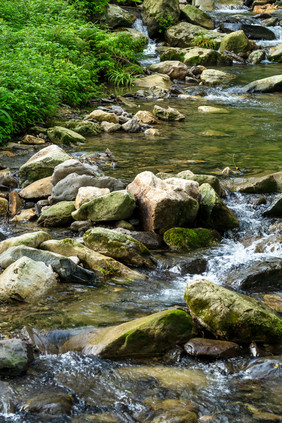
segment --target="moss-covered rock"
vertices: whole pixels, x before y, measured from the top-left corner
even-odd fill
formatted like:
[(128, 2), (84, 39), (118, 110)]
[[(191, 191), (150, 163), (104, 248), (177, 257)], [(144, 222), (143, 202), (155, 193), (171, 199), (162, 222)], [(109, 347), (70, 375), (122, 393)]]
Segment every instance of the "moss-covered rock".
[(250, 44), (248, 39), (243, 30), (239, 30), (239, 31), (232, 32), (229, 34), (225, 35), (221, 42), (220, 47), (220, 52), (226, 51), (230, 51), (236, 53), (247, 52), (250, 48)]
[(39, 245), (43, 242), (51, 239), (51, 236), (47, 233), (43, 231), (38, 231), (36, 232), (26, 233), (22, 235), (15, 237), (9, 238), (1, 242), (0, 243), (0, 254), (5, 251), (12, 247), (20, 245), (23, 245), (35, 248), (39, 247)]
[(186, 228), (172, 228), (164, 233), (164, 241), (171, 249), (179, 251), (189, 251), (194, 250), (198, 248), (207, 247), (215, 244), (217, 237), (211, 230), (203, 228), (190, 229)]
[(84, 137), (91, 137), (96, 135), (100, 133), (101, 131), (99, 124), (94, 122), (77, 119), (71, 119), (63, 123), (63, 127), (70, 129), (83, 136)]
[(152, 37), (159, 37), (163, 29), (178, 22), (180, 14), (179, 1), (177, 0), (144, 0), (143, 5), (143, 12), (142, 16), (148, 28), (149, 35)]
[(75, 209), (75, 201), (62, 201), (52, 206), (45, 210), (43, 210), (38, 220), (38, 223), (46, 227), (62, 227), (69, 226), (73, 220), (72, 213)]
[(216, 176), (212, 175), (200, 174), (195, 174), (190, 171), (182, 171), (175, 176), (184, 179), (197, 181), (200, 187), (203, 183), (208, 183), (216, 192), (219, 196), (223, 196), (225, 192), (224, 193), (224, 189), (221, 185), (219, 180)]
[(242, 343), (256, 341), (272, 343), (278, 342), (282, 340), (282, 320), (273, 310), (250, 297), (229, 290), (204, 279), (189, 281), (186, 287), (184, 297), (187, 304), (192, 315), (200, 324), (211, 332), (217, 337), (227, 340)]
[(0, 197), (0, 216), (5, 216), (8, 212), (9, 207), (9, 203), (7, 199), (3, 198)]
[(75, 220), (81, 220), (104, 221), (112, 221), (126, 219), (130, 218), (135, 208), (136, 204), (133, 195), (125, 190), (121, 190), (119, 191), (115, 191), (109, 194), (98, 197), (84, 204), (76, 211), (72, 215)]
[(70, 129), (68, 129), (64, 127), (59, 126), (55, 126), (47, 130), (47, 132), (48, 136), (53, 143), (56, 144), (62, 144), (69, 145), (73, 143), (82, 143), (86, 141), (86, 140), (83, 136), (76, 132)]
[(198, 215), (199, 221), (201, 225), (213, 228), (222, 232), (236, 227), (239, 225), (238, 220), (233, 211), (227, 207), (212, 187), (209, 184), (205, 183), (200, 186), (201, 199), (200, 208)]
[(99, 355), (105, 358), (111, 358), (118, 359), (126, 357), (139, 357), (161, 355), (174, 345), (188, 341), (191, 335), (193, 324), (191, 317), (185, 311), (174, 309), (169, 309), (116, 326), (98, 330), (98, 331), (76, 336), (67, 341), (61, 348), (61, 352), (74, 351), (79, 351), (85, 354), (95, 355)]
[(95, 229), (90, 229), (84, 234), (83, 239), (87, 247), (93, 250), (120, 261), (126, 264), (138, 267), (146, 266), (147, 267), (152, 267), (152, 263), (150, 259), (150, 252), (145, 245), (128, 235), (116, 231), (103, 228), (93, 228)]
[(135, 15), (131, 14), (126, 10), (117, 5), (113, 4), (108, 4), (105, 13), (98, 18), (100, 22), (101, 23), (111, 28), (124, 27), (131, 27), (134, 22), (136, 19)]
[(189, 66), (196, 65), (208, 66), (219, 65), (232, 65), (232, 60), (229, 58), (220, 54), (220, 53), (212, 49), (206, 48), (195, 47), (190, 49), (185, 53), (183, 61), (186, 65), (191, 65)]
[(174, 25), (167, 29), (165, 33), (165, 38), (168, 43), (171, 47), (178, 47), (183, 48), (195, 46), (197, 45), (197, 38), (195, 41), (195, 37), (203, 37), (207, 40), (212, 40), (213, 43), (216, 50), (219, 46), (222, 38), (223, 38), (222, 34), (217, 33), (211, 30), (206, 29), (200, 26), (196, 25), (186, 22), (181, 22), (176, 25)]
[(282, 43), (280, 43), (280, 44), (276, 46), (271, 48), (268, 55), (268, 60), (269, 60), (281, 63), (282, 61)]
[(189, 22), (196, 25), (200, 25), (202, 27), (209, 29), (214, 29), (215, 24), (214, 22), (207, 13), (203, 12), (202, 10), (195, 6), (188, 4), (186, 5), (181, 10), (182, 16)]

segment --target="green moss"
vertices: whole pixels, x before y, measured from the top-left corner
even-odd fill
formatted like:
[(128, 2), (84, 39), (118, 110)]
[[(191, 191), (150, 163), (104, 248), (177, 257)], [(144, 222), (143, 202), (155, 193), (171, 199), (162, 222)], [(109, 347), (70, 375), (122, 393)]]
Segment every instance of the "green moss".
[(172, 228), (165, 232), (164, 237), (165, 242), (171, 249), (183, 251), (190, 251), (195, 249), (209, 246), (215, 244), (216, 238), (214, 234), (211, 230), (202, 228), (193, 229), (183, 228)]

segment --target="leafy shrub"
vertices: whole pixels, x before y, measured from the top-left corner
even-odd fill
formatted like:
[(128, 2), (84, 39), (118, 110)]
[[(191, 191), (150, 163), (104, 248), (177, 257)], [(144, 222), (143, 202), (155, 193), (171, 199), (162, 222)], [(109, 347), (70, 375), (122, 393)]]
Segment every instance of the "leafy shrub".
[(198, 34), (200, 35), (194, 37), (194, 44), (197, 46), (202, 48), (213, 49), (216, 47), (216, 44), (214, 40), (208, 38), (202, 33)]
[(159, 33), (162, 33), (167, 29), (173, 25), (177, 23), (176, 22), (171, 15), (167, 15), (169, 16), (161, 16), (157, 18), (157, 20), (159, 27)]

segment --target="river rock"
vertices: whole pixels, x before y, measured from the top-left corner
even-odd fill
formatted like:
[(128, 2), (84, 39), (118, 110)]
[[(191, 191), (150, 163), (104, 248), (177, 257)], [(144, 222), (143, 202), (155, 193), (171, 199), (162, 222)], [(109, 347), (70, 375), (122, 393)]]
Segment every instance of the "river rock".
[(266, 292), (279, 291), (281, 286), (282, 274), (282, 262), (280, 258), (272, 258), (254, 263), (247, 267), (245, 266), (241, 269), (235, 271), (229, 274), (227, 281), (227, 283), (235, 287), (245, 291), (258, 292)]
[(89, 121), (77, 119), (71, 119), (65, 122), (64, 123), (64, 127), (68, 128), (81, 135), (84, 137), (90, 137), (95, 136), (101, 132), (101, 130), (99, 125), (100, 124)]
[(106, 195), (110, 193), (110, 190), (107, 188), (87, 187), (83, 187), (79, 188), (78, 193), (75, 200), (75, 208), (78, 209), (85, 203), (86, 203), (90, 201), (101, 196)]
[(151, 128), (147, 129), (145, 132), (144, 130), (144, 135), (150, 137), (160, 136), (161, 135), (159, 130), (154, 128)]
[(226, 206), (218, 195), (212, 187), (209, 184), (205, 183), (200, 186), (201, 200), (199, 214), (198, 218), (202, 225), (211, 227), (221, 232), (231, 229), (233, 229), (239, 225), (238, 220), (233, 211)]
[(139, 110), (134, 116), (135, 119), (139, 121), (139, 123), (144, 124), (151, 125), (156, 124), (159, 122), (157, 118), (150, 112), (149, 111), (145, 111)]
[(180, 121), (185, 119), (185, 116), (178, 111), (177, 109), (170, 107), (169, 107), (166, 109), (161, 107), (157, 105), (155, 105), (153, 110), (153, 114), (158, 118), (162, 120), (171, 121)]
[(51, 206), (48, 208), (42, 211), (40, 216), (38, 220), (38, 224), (47, 227), (65, 227), (70, 225), (73, 220), (72, 216), (72, 212), (75, 211), (74, 201), (61, 201), (56, 204)]
[(186, 171), (179, 172), (176, 176), (176, 177), (189, 180), (192, 180), (197, 181), (200, 187), (203, 183), (208, 183), (216, 192), (219, 196), (224, 196), (225, 192), (219, 180), (216, 176), (212, 175), (199, 174), (195, 174), (188, 170), (184, 170)]
[(282, 75), (276, 75), (274, 76), (273, 76), (254, 81), (247, 85), (243, 87), (243, 92), (250, 92), (259, 93), (259, 92), (263, 93), (280, 92), (282, 91)]
[(224, 36), (220, 44), (220, 52), (228, 51), (236, 53), (242, 53), (247, 52), (250, 48), (250, 43), (248, 39), (243, 30), (238, 30), (240, 31), (231, 32), (231, 33)]
[(51, 176), (44, 178), (36, 181), (22, 189), (19, 193), (20, 196), (26, 200), (29, 199), (34, 199), (45, 198), (51, 195), (52, 191), (53, 185), (51, 182)]
[(24, 209), (22, 210), (16, 215), (11, 219), (11, 222), (19, 222), (28, 221), (33, 219), (37, 216), (36, 212), (34, 208), (30, 208), (28, 209)]
[(184, 346), (184, 348), (187, 353), (195, 357), (214, 359), (219, 359), (236, 357), (239, 355), (240, 351), (239, 345), (233, 342), (216, 340), (211, 339), (199, 338), (191, 338)]
[(27, 257), (22, 257), (8, 267), (0, 276), (0, 301), (8, 302), (12, 301), (27, 302), (29, 303), (34, 302), (44, 297), (57, 286), (57, 281), (53, 272), (53, 271), (42, 262), (37, 262)]
[(108, 4), (105, 11), (101, 17), (99, 19), (100, 22), (105, 25), (111, 28), (124, 27), (131, 27), (134, 22), (136, 19), (135, 15), (131, 14), (126, 10), (117, 5), (113, 4)]
[(148, 68), (153, 72), (157, 72), (163, 74), (167, 74), (173, 81), (173, 79), (184, 80), (186, 76), (188, 73), (188, 67), (183, 63), (179, 61), (163, 61), (158, 63), (153, 64)]
[(176, 25), (172, 26), (166, 30), (165, 34), (165, 38), (169, 45), (173, 47), (178, 47), (183, 48), (195, 46), (195, 36), (203, 36), (209, 40), (214, 40), (216, 49), (219, 46), (222, 35), (211, 30), (208, 30), (202, 27), (186, 22), (181, 22)]
[(232, 59), (229, 58), (212, 49), (197, 47), (189, 49), (185, 54), (183, 60), (186, 65), (194, 66), (200, 65), (204, 66), (223, 65), (232, 65)]
[(228, 114), (229, 112), (228, 110), (221, 108), (210, 106), (199, 106), (198, 109), (199, 112), (204, 113), (221, 114)]
[(34, 359), (32, 346), (23, 341), (19, 339), (2, 339), (0, 342), (0, 372), (1, 376), (19, 376), (26, 372), (30, 364)]
[(8, 212), (9, 208), (9, 203), (7, 199), (0, 197), (0, 216), (6, 216)]
[(282, 194), (275, 198), (275, 199), (273, 203), (263, 212), (263, 216), (278, 217), (282, 218)]
[(129, 357), (133, 358), (150, 356), (161, 355), (174, 345), (183, 343), (190, 338), (193, 325), (191, 317), (185, 311), (174, 309), (170, 309), (147, 316), (113, 327), (106, 328), (73, 337), (61, 347), (61, 352), (74, 351), (80, 351), (87, 355), (99, 355), (104, 358), (119, 359)]
[(5, 240), (0, 242), (0, 254), (10, 248), (19, 245), (23, 245), (35, 248), (39, 247), (39, 245), (43, 242), (51, 239), (51, 236), (47, 233), (43, 231), (39, 231), (37, 232), (25, 233), (25, 234), (15, 237), (9, 238)]
[(181, 13), (187, 21), (193, 24), (202, 26), (203, 27), (207, 29), (214, 29), (215, 24), (214, 22), (207, 13), (203, 12), (202, 10), (195, 6), (188, 4), (181, 9)]
[(68, 257), (72, 256), (76, 256), (86, 265), (98, 275), (101, 277), (113, 278), (118, 281), (140, 279), (144, 279), (144, 275), (136, 271), (132, 270), (123, 264), (111, 258), (96, 252), (90, 249), (84, 245), (70, 238), (67, 238), (63, 240), (52, 240), (42, 243), (40, 247), (45, 250), (51, 251)]
[(115, 123), (104, 121), (101, 122), (101, 127), (102, 131), (107, 132), (105, 133), (109, 133), (118, 132), (116, 131), (120, 130), (121, 126), (119, 123)]
[(136, 199), (140, 220), (144, 230), (148, 231), (152, 231), (163, 234), (164, 232), (172, 227), (181, 226), (186, 226), (193, 223), (197, 214), (199, 206), (198, 202), (199, 196), (199, 187), (197, 182), (184, 180), (173, 178), (163, 181), (150, 172), (146, 171), (137, 175), (132, 183), (127, 186), (128, 191), (134, 195)]
[(131, 119), (128, 120), (128, 121), (121, 125), (122, 129), (127, 132), (130, 133), (135, 133), (140, 131), (141, 129), (140, 125), (137, 119), (133, 118)]
[(79, 175), (81, 175), (102, 176), (101, 172), (97, 166), (94, 166), (87, 163), (83, 163), (76, 159), (69, 159), (55, 167), (53, 173), (51, 177), (51, 181), (54, 186), (61, 180), (63, 179), (70, 174), (75, 173)]
[[(22, 206), (22, 201), (19, 196), (18, 191), (11, 191), (9, 194), (9, 212), (11, 216), (15, 216), (18, 212), (19, 210)], [(1, 204), (1, 200), (0, 199), (0, 204)], [(1, 208), (1, 206), (0, 205), (0, 210)]]
[(247, 37), (250, 39), (255, 40), (275, 40), (275, 35), (273, 31), (272, 31), (268, 28), (264, 26), (249, 24), (245, 24), (245, 23), (242, 25), (242, 29)]
[(55, 145), (51, 145), (43, 149), (38, 152), (28, 160), (25, 164), (20, 167), (19, 171), (20, 181), (23, 187), (24, 187), (39, 179), (46, 177), (51, 176), (55, 167), (59, 164), (71, 158), (59, 147)]
[(173, 250), (187, 252), (200, 248), (207, 247), (215, 244), (219, 237), (212, 231), (208, 229), (202, 228), (191, 229), (185, 228), (172, 228), (164, 233), (164, 242)]
[(106, 121), (108, 122), (115, 123), (115, 124), (119, 123), (119, 119), (118, 118), (114, 113), (110, 113), (99, 109), (97, 109), (93, 111), (83, 119), (85, 120), (92, 119), (97, 121), (100, 122)]
[(158, 37), (163, 28), (163, 24), (172, 25), (179, 21), (178, 20), (180, 15), (179, 0), (143, 0), (143, 11), (142, 16), (144, 21), (148, 28), (148, 32), (151, 37)]
[(4, 269), (6, 268), (16, 261), (23, 257), (27, 257), (36, 262), (43, 262), (46, 266), (51, 267), (59, 275), (60, 279), (64, 282), (78, 283), (79, 284), (95, 285), (97, 281), (95, 273), (89, 271), (76, 264), (70, 259), (62, 255), (48, 251), (43, 251), (38, 249), (25, 246), (17, 246), (8, 249), (0, 255), (0, 266)]
[(31, 145), (37, 145), (44, 144), (47, 142), (42, 138), (31, 135), (25, 135), (25, 137), (20, 141), (24, 144)]
[(115, 191), (107, 195), (100, 197), (94, 199), (89, 202), (84, 204), (76, 211), (71, 216), (76, 220), (82, 220), (103, 221), (111, 221), (118, 220), (127, 219), (131, 217), (136, 205), (134, 197), (130, 193), (125, 190), (121, 190), (119, 191)]
[(137, 267), (152, 267), (152, 263), (150, 259), (150, 252), (145, 245), (128, 235), (116, 231), (97, 227), (99, 228), (90, 229), (84, 234), (83, 239), (86, 246), (92, 250), (113, 258), (124, 263), (125, 264)]
[(248, 63), (257, 64), (261, 62), (261, 61), (265, 59), (266, 55), (266, 54), (265, 50), (256, 50), (252, 52), (251, 53), (248, 57), (247, 60)]
[(78, 143), (84, 143), (86, 140), (83, 136), (72, 130), (59, 126), (54, 126), (56, 127), (49, 128), (47, 132), (49, 139), (55, 144), (61, 144), (68, 145)]
[(11, 189), (16, 188), (18, 187), (18, 183), (16, 179), (13, 177), (11, 175), (9, 171), (3, 171), (5, 172), (4, 174), (0, 174), (0, 185), (1, 189)]
[(204, 84), (213, 86), (220, 85), (228, 85), (234, 77), (234, 75), (221, 71), (213, 69), (205, 69), (201, 74), (201, 81), (205, 83)]
[(53, 419), (57, 417), (59, 418), (70, 414), (73, 406), (73, 400), (72, 396), (64, 392), (60, 393), (44, 392), (26, 401), (24, 407), (24, 411), (33, 414), (44, 416), (44, 419), (48, 418), (48, 416)]
[(236, 191), (242, 192), (243, 193), (260, 194), (276, 192), (277, 190), (277, 183), (275, 179), (274, 175), (264, 175), (266, 176), (258, 177), (253, 177), (247, 178), (242, 182), (236, 186)]
[(184, 297), (191, 314), (201, 325), (212, 333), (217, 337), (234, 342), (247, 343), (256, 341), (270, 343), (280, 342), (282, 338), (282, 330), (281, 319), (273, 310), (250, 297), (229, 290), (204, 279), (190, 280), (186, 286)]
[(146, 246), (149, 249), (159, 249), (162, 243), (162, 237), (156, 233), (143, 231), (136, 231), (118, 227), (114, 230), (117, 232), (128, 235), (135, 239)]
[(140, 78), (135, 78), (134, 81), (134, 85), (141, 88), (148, 88), (157, 87), (160, 89), (168, 89), (172, 86), (172, 82), (169, 76), (164, 74), (154, 74), (152, 75), (147, 76)]
[(282, 295), (278, 294), (267, 294), (263, 296), (263, 300), (264, 304), (265, 304), (279, 313), (282, 313)]
[(124, 184), (119, 180), (112, 177), (107, 176), (97, 177), (89, 175), (79, 175), (76, 173), (72, 173), (67, 176), (61, 180), (53, 187), (52, 192), (50, 199), (51, 202), (54, 203), (61, 201), (70, 201), (75, 200), (79, 189), (82, 187), (86, 187), (93, 186), (99, 188), (107, 188), (111, 191), (116, 191), (124, 189)]
[(268, 60), (277, 62), (281, 63), (282, 61), (282, 43), (280, 43), (280, 44), (274, 47), (270, 48), (268, 55)]

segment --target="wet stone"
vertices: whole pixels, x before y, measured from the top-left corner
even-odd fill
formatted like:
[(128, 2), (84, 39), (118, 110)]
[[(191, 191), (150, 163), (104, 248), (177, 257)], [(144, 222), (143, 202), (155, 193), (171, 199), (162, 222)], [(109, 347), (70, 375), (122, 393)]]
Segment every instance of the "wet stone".
[(238, 356), (240, 352), (239, 345), (233, 342), (222, 341), (209, 339), (199, 338), (193, 338), (184, 345), (184, 348), (187, 353), (195, 357), (202, 357), (214, 359), (229, 358)]
[(46, 416), (58, 417), (70, 414), (73, 406), (73, 400), (72, 396), (65, 393), (54, 393), (44, 392), (28, 400), (24, 406), (24, 410), (30, 413)]

